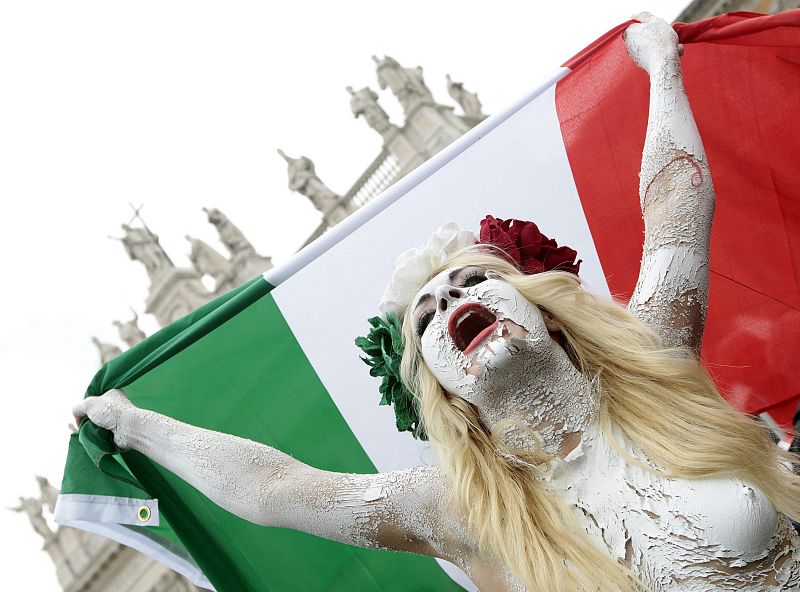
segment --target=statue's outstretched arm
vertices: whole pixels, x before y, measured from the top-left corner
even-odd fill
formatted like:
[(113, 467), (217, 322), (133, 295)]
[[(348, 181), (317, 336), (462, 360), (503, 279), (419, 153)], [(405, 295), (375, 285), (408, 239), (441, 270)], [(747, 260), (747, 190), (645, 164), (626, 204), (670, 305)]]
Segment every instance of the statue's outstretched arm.
[(380, 474), (349, 474), (328, 472), (310, 467), (271, 447), (239, 437), (195, 427), (154, 412), (136, 408), (120, 390), (112, 390), (102, 396), (85, 398), (73, 411), (78, 420), (86, 416), (97, 425), (113, 432), (115, 441), (120, 448), (137, 450), (174, 473), (196, 488), (221, 507), (253, 523), (295, 529), (329, 539), (365, 547), (389, 549), (443, 557), (453, 556), (443, 510), (444, 480), (436, 467), (425, 467)]
[(714, 190), (705, 153), (683, 85), (677, 36), (669, 24), (644, 12), (638, 19), (642, 22), (630, 26), (625, 33), (626, 47), (634, 62), (648, 72), (650, 79), (649, 117), (640, 175), (640, 197), (645, 225), (644, 247), (639, 278), (629, 306), (630, 310), (656, 331), (667, 346), (686, 346), (699, 354), (705, 320), (709, 277), (709, 241), (715, 201)]

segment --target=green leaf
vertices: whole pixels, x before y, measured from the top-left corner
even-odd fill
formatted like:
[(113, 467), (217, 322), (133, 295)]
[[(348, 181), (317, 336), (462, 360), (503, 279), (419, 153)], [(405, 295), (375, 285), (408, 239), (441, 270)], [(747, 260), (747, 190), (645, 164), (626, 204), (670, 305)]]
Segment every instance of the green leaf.
[(395, 413), (397, 430), (402, 431), (411, 431), (414, 437), (427, 440), (426, 434), (419, 427), (419, 416), (416, 402), (412, 394), (403, 383), (400, 374), (400, 369), (404, 347), (402, 331), (402, 320), (390, 313), (387, 318), (373, 317), (367, 320), (371, 327), (367, 335), (355, 338), (355, 343), (367, 356), (360, 358), (370, 367), (370, 376), (383, 378), (378, 390), (381, 395), (380, 405), (392, 405)]

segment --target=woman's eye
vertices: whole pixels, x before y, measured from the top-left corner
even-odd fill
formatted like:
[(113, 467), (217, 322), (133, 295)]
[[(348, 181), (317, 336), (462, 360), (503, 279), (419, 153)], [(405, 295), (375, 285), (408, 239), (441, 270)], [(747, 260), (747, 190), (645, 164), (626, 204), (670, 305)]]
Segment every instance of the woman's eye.
[(427, 311), (421, 315), (417, 323), (416, 331), (418, 336), (421, 338), (425, 330), (429, 324), (433, 317), (434, 313), (433, 311)]
[(465, 278), (463, 282), (462, 287), (469, 287), (474, 286), (483, 282), (487, 280), (487, 276), (484, 272), (480, 272), (469, 276)]

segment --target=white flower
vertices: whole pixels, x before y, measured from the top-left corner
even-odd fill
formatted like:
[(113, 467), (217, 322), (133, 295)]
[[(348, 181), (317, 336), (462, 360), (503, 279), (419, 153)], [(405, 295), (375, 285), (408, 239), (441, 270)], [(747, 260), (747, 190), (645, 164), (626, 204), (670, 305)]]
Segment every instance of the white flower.
[(426, 245), (405, 251), (396, 259), (394, 272), (381, 300), (380, 311), (384, 317), (389, 313), (400, 314), (411, 302), (416, 293), (430, 277), (433, 271), (444, 263), (456, 252), (465, 247), (473, 245), (478, 241), (475, 234), (470, 231), (461, 229), (455, 222), (446, 222), (432, 234)]

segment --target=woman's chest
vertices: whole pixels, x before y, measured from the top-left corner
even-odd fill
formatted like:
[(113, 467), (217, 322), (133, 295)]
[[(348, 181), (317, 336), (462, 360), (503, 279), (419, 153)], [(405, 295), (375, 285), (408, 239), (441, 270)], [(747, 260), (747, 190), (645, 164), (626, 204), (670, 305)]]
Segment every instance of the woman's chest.
[[(791, 536), (783, 519), (777, 514), (769, 501), (760, 491), (737, 478), (721, 477), (691, 480), (671, 479), (656, 474), (623, 458), (600, 433), (590, 434), (584, 440), (582, 448), (554, 472), (554, 482), (574, 509), (579, 524), (591, 537), (600, 542), (618, 559), (625, 562), (654, 590), (716, 590), (728, 588), (735, 582), (738, 589), (749, 580), (760, 582), (754, 589), (763, 589), (764, 579), (770, 570), (775, 571), (773, 557), (781, 554), (775, 550)], [(795, 544), (791, 542), (789, 550), (796, 554)]]

